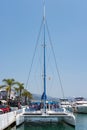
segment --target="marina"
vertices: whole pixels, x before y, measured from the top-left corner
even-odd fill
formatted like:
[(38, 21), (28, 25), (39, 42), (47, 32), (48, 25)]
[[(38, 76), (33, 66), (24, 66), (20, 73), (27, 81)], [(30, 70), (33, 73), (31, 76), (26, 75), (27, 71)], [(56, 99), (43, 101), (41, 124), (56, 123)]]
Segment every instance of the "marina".
[[(82, 130), (86, 130), (87, 128), (87, 114), (81, 114), (77, 112), (71, 114), (71, 112), (70, 112), (65, 111), (65, 108), (60, 109), (62, 110), (60, 113), (60, 110), (58, 111), (59, 108), (55, 108), (55, 110), (50, 109), (51, 106), (50, 105), (48, 109), (46, 109), (46, 113), (44, 113), (44, 109), (38, 110), (34, 110), (37, 108), (35, 104), (35, 109), (34, 107), (34, 103), (32, 107), (31, 105), (30, 108), (27, 106), (21, 109), (16, 110), (9, 112), (3, 114), (2, 112), (0, 115), (0, 130), (3, 130), (7, 128), (7, 129), (12, 130), (21, 130), (19, 129), (26, 130), (27, 128), (34, 129), (45, 129), (46, 127), (50, 129), (51, 129), (52, 126), (52, 129), (67, 130), (65, 129), (74, 130), (81, 130), (82, 127), (84, 129)], [(76, 118), (75, 119), (75, 120), (72, 119)], [(33, 110), (32, 108), (33, 106)], [(70, 113), (70, 115), (68, 114)], [(72, 116), (73, 115), (75, 116)]]
[[(20, 66), (16, 63), (20, 63), (21, 69), (16, 70), (14, 66), (14, 71), (9, 72), (13, 76), (17, 75), (19, 80), (24, 82), (19, 82), (13, 78), (2, 78), (2, 85), (0, 85), (0, 130), (87, 130), (87, 98), (72, 96), (79, 94), (87, 96), (86, 90), (82, 88), (83, 92), (77, 92), (76, 89), (78, 90), (79, 84), (78, 84), (75, 76), (82, 75), (82, 73), (77, 75), (75, 75), (73, 70), (69, 65), (74, 63), (72, 62), (73, 58), (73, 54), (75, 58), (76, 58), (78, 50), (71, 51), (73, 47), (68, 45), (75, 43), (71, 38), (70, 33), (68, 29), (70, 29), (67, 22), (60, 17), (60, 19), (58, 18), (58, 21), (65, 21), (60, 23), (65, 23), (66, 29), (62, 30), (65, 27), (61, 24), (58, 37), (56, 31), (56, 27), (54, 32), (51, 33), (54, 38), (56, 37), (56, 44), (58, 43), (58, 46), (54, 44), (52, 42), (50, 33), (47, 22), (46, 15), (46, 6), (45, 2), (47, 1), (43, 0), (42, 6), (43, 8), (42, 19), (40, 29), (39, 29), (34, 52), (32, 57), (27, 58), (27, 56), (23, 57), (22, 53), (31, 56), (34, 47), (27, 43), (35, 43), (34, 39), (34, 33), (32, 36), (32, 29), (36, 35), (36, 28), (38, 24), (34, 19), (34, 22), (30, 28), (28, 28), (30, 26), (24, 21), (31, 20), (31, 16), (33, 16), (33, 12), (31, 11), (31, 15), (26, 14), (27, 10), (24, 14), (25, 18), (21, 15), (21, 19), (20, 23), (20, 28), (19, 30), (23, 31), (22, 26), (27, 28), (26, 32), (25, 39), (21, 32), (17, 36), (22, 36), (17, 38), (22, 40), (19, 42), (18, 40), (14, 42), (14, 46), (17, 45), (15, 51), (14, 56), (9, 60), (7, 58), (7, 63), (11, 64), (10, 62), (14, 57), (17, 58), (19, 53), (16, 55), (16, 51), (17, 49), (21, 50), (19, 60), (14, 61), (14, 65)], [(61, 81), (62, 75), (59, 71), (60, 65), (56, 59), (56, 58), (60, 58), (64, 62), (62, 67), (64, 72), (64, 77)], [(31, 60), (30, 68), (30, 71), (26, 70), (23, 74), (21, 72), (28, 67), (21, 68), (24, 61), (24, 64), (28, 63), (26, 59)], [(31, 39), (27, 40), (28, 29), (32, 37)], [(58, 23), (53, 17), (52, 21), (49, 19), (50, 22), (54, 21), (54, 25)], [(58, 16), (62, 14), (60, 12), (65, 11), (62, 9), (57, 11), (59, 12)], [(59, 55), (57, 54), (61, 52), (62, 44), (64, 48), (62, 49), (63, 54)], [(37, 15), (42, 11), (38, 8)], [(65, 61), (69, 61), (68, 57), (70, 60), (70, 64)], [(68, 13), (70, 9), (65, 13), (65, 14), (69, 14)], [(60, 36), (60, 41), (61, 42), (57, 41)], [(23, 53), (20, 48), (23, 47)], [(10, 39), (8, 42), (6, 40), (5, 43), (9, 43)], [(24, 45), (26, 50), (24, 53)], [(8, 77), (6, 73), (4, 77)], [(73, 76), (73, 80), (69, 79)], [(36, 98), (34, 98), (34, 94), (36, 94)], [(14, 31), (16, 32), (13, 36), (17, 33), (17, 30)], [(68, 56), (71, 52), (71, 57)], [(30, 10), (32, 8), (26, 7)], [(19, 10), (21, 14), (18, 7), (17, 16)], [(14, 16), (15, 12), (11, 14)], [(64, 58), (63, 60), (63, 55), (66, 55)], [(81, 77), (77, 80), (80, 81)], [(70, 18), (71, 14), (70, 12), (69, 17)], [(23, 21), (24, 25), (21, 25)], [(10, 28), (6, 29), (10, 31)], [(25, 46), (26, 42), (28, 46)], [(11, 56), (10, 52), (8, 56)], [(9, 70), (5, 66), (6, 70)], [(66, 42), (71, 39), (68, 43)], [(74, 72), (76, 73), (77, 68)], [(19, 27), (19, 23), (18, 25), (17, 29)], [(58, 26), (57, 30), (60, 28)], [(3, 37), (8, 37), (7, 35)], [(11, 40), (11, 45), (13, 43)], [(23, 43), (19, 45), (18, 43)], [(34, 64), (34, 59), (36, 60)], [(3, 62), (5, 60), (2, 60), (2, 64)], [(13, 20), (16, 19), (16, 16)], [(55, 52), (54, 49), (54, 45), (55, 47)], [(4, 51), (7, 52), (7, 49)], [(78, 58), (75, 60), (78, 61)], [(80, 68), (81, 71), (81, 67), (76, 67)], [(10, 10), (8, 14), (11, 12)], [(18, 19), (20, 15), (17, 17)], [(66, 32), (68, 32), (66, 36)], [(22, 38), (24, 38), (24, 42)], [(3, 39), (2, 41), (1, 43), (3, 43)], [(26, 74), (24, 73), (29, 72)], [(34, 7), (35, 10), (35, 4)], [(72, 53), (75, 52), (75, 54)], [(27, 1), (30, 2), (32, 1)], [(53, 12), (53, 7), (52, 10)], [(72, 15), (73, 17), (73, 12)], [(38, 19), (39, 21), (39, 16)]]
[(55, 123), (64, 122), (72, 126), (75, 126), (75, 118), (72, 114), (71, 116), (71, 113), (65, 111), (61, 111), (61, 113), (57, 111), (53, 111), (51, 110), (45, 113), (43, 112), (45, 111), (40, 112), (42, 111), (32, 111), (34, 112), (29, 111), (25, 112), (27, 111), (25, 110), (27, 108), (21, 109), (16, 111), (10, 112), (3, 114), (0, 115), (0, 130), (3, 130), (7, 128), (13, 124), (15, 123), (17, 127), (18, 126), (22, 124), (27, 121), (27, 122), (32, 123), (45, 123), (43, 124), (50, 123), (48, 124), (52, 123), (50, 124)]
[[(51, 101), (48, 101), (47, 88), (48, 87), (47, 82), (47, 74), (46, 53), (47, 48), (46, 47), (47, 43), (46, 45), (46, 28), (47, 30), (48, 37), (50, 44), (50, 46), (52, 50), (53, 51), (53, 47), (52, 42), (51, 42), (48, 28), (46, 18), (45, 4), (45, 0), (43, 0), (43, 16), (41, 25), (42, 25), (40, 29), (39, 38), (40, 36), (41, 30), (43, 33), (42, 32), (43, 36), (43, 47), (42, 45), (43, 52), (42, 61), (43, 59), (42, 66), (43, 66), (42, 68), (43, 72), (42, 70), (42, 75), (40, 80), (44, 81), (43, 82), (43, 86), (42, 84), (43, 90), (41, 94), (41, 99), (40, 99), (41, 101), (39, 105), (37, 103), (33, 104), (32, 105), (32, 101), (30, 106), (30, 103), (29, 106), (25, 108), (23, 108), (19, 110), (17, 110), (12, 113), (16, 114), (12, 116), (15, 118), (16, 126), (19, 126), (20, 125), (27, 120), (30, 123), (56, 123), (63, 122), (68, 124), (74, 127), (75, 127), (76, 123), (75, 117), (73, 113), (69, 111), (64, 108), (60, 107), (57, 103), (54, 104), (53, 102), (50, 104)], [(53, 56), (55, 60), (55, 63), (57, 74), (59, 78), (60, 79), (60, 78), (56, 62), (55, 53), (53, 52)], [(60, 84), (62, 84), (61, 81), (62, 80), (58, 80), (60, 81)], [(23, 84), (17, 83), (19, 84), (23, 86)], [(12, 123), (10, 120), (10, 123), (8, 125)], [(8, 122), (8, 118), (6, 122)], [(6, 81), (7, 83), (7, 80), (3, 80)], [(37, 42), (36, 46), (38, 44)], [(20, 104), (20, 102), (17, 103)], [(5, 129), (4, 127), (3, 129)], [(19, 105), (18, 106), (19, 108)]]

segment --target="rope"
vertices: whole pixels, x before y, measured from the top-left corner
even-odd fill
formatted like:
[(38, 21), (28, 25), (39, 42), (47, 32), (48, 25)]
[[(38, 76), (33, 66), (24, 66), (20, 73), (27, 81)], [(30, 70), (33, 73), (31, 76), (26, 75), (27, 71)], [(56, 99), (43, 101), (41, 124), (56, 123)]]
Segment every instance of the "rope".
[(47, 22), (46, 20), (46, 24), (48, 35), (51, 47), (53, 54), (55, 62), (57, 72), (60, 84), (62, 93), (63, 95), (63, 99), (65, 97), (64, 94), (64, 92), (61, 79), (60, 76), (59, 70), (57, 64), (56, 57), (54, 51), (52, 42), (51, 38), (48, 27)]
[(31, 64), (30, 69), (28, 74), (28, 78), (26, 84), (26, 89), (27, 89), (30, 76), (30, 75), (32, 68), (33, 63), (36, 52), (37, 46), (38, 46), (38, 42), (39, 40), (42, 27), (43, 23), (43, 18), (41, 24), (40, 28), (37, 39), (35, 48), (34, 53), (33, 55)]

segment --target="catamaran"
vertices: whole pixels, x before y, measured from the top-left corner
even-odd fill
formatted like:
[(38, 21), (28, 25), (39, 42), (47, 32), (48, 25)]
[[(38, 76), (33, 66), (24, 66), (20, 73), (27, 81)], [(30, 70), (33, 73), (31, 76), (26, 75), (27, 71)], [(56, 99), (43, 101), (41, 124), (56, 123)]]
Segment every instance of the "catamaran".
[(43, 66), (44, 70), (43, 75), (43, 81), (44, 91), (42, 95), (41, 100), (42, 101), (39, 105), (41, 106), (37, 109), (33, 109), (33, 110), (30, 108), (28, 108), (24, 109), (23, 115), (25, 119), (26, 118), (29, 122), (38, 122), (38, 123), (42, 122), (46, 123), (48, 122), (50, 123), (55, 122), (59, 123), (58, 122), (62, 121), (70, 125), (75, 126), (75, 116), (73, 115), (74, 114), (68, 111), (64, 108), (62, 108), (58, 106), (55, 107), (57, 108), (50, 107), (50, 104), (48, 103), (47, 102), (46, 86), (46, 58), (45, 60), (46, 54), (46, 49), (45, 34), (46, 21), (45, 8), (45, 0), (43, 2), (44, 11), (43, 15), (44, 13), (43, 18), (44, 35), (43, 38), (44, 36), (43, 49)]

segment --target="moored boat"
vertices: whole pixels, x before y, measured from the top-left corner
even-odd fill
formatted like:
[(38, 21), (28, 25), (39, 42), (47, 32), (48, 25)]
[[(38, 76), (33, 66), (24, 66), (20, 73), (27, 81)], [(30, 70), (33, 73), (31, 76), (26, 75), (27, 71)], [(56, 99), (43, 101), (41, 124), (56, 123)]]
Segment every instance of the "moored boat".
[(68, 98), (60, 98), (60, 104), (62, 108), (65, 108), (69, 111), (73, 112), (72, 104), (69, 100)]
[(77, 113), (87, 113), (87, 100), (83, 97), (76, 97), (73, 102), (72, 107), (73, 107), (73, 111)]
[[(59, 105), (57, 104), (55, 104), (55, 107), (53, 106), (50, 107), (50, 105), (49, 107), (47, 103), (48, 108), (46, 106), (46, 112), (43, 108), (37, 107), (34, 108), (33, 106), (33, 109), (29, 107), (28, 107), (25, 109), (24, 110), (23, 114), (25, 121), (29, 122), (40, 123), (44, 123), (42, 122), (47, 123), (55, 123), (53, 122), (57, 123), (60, 122), (64, 122), (70, 125), (75, 126), (75, 116), (73, 115), (74, 114), (68, 111), (64, 108), (59, 107)], [(37, 109), (38, 108), (40, 109)]]
[[(63, 121), (70, 125), (75, 126), (75, 116), (73, 115), (74, 114), (68, 111), (64, 108), (60, 107), (56, 108), (58, 107), (54, 108), (49, 106), (51, 105), (47, 106), (47, 101), (46, 86), (46, 60), (45, 58), (46, 54), (46, 50), (45, 35), (45, 28), (48, 26), (45, 26), (46, 22), (45, 13), (45, 0), (44, 1), (44, 8), (43, 23), (43, 28), (44, 34), (43, 39), (44, 37), (43, 46), (43, 86), (44, 90), (42, 95), (41, 98), (41, 107), (40, 105), (39, 109), (30, 109), (30, 107), (26, 109), (25, 107), (22, 117), (23, 115), (24, 117), (24, 119), (28, 120), (30, 122), (39, 122), (37, 123), (43, 122), (47, 123), (47, 122), (51, 123), (49, 122), (53, 123), (51, 122), (57, 122), (57, 123), (61, 121)], [(48, 28), (47, 29), (48, 31)], [(49, 34), (48, 35), (49, 37)]]

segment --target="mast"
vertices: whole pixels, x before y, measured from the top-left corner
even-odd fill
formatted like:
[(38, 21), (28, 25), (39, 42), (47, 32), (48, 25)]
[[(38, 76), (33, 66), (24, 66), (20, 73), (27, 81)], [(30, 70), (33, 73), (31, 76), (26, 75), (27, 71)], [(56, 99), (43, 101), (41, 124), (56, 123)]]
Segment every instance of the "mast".
[(46, 113), (46, 97), (47, 99), (46, 94), (46, 61), (45, 54), (46, 56), (46, 51), (45, 38), (45, 19), (46, 21), (45, 12), (45, 0), (43, 0), (44, 13), (43, 17), (44, 27), (44, 43), (43, 47), (44, 51), (43, 49), (43, 54), (44, 58), (43, 56), (44, 60), (43, 62), (45, 63), (43, 63), (44, 71), (43, 75), (44, 89), (44, 94), (43, 92), (44, 100), (44, 109)]

